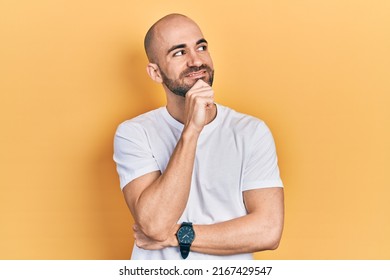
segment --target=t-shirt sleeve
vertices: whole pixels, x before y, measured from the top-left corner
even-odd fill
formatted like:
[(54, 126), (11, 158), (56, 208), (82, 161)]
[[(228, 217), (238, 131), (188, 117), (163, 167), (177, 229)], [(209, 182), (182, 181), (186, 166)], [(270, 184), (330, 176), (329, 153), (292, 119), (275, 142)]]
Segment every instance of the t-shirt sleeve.
[(137, 124), (134, 124), (128, 121), (119, 125), (114, 138), (114, 155), (113, 157), (116, 164), (120, 182), (121, 190), (130, 182), (136, 178), (159, 169), (158, 165), (154, 157), (146, 134), (142, 127)]
[(251, 140), (251, 147), (249, 157), (244, 169), (244, 173), (242, 191), (250, 190), (254, 189), (272, 187), (284, 187), (280, 176), (276, 151), (274, 140), (271, 132), (264, 122), (260, 122), (254, 131)]

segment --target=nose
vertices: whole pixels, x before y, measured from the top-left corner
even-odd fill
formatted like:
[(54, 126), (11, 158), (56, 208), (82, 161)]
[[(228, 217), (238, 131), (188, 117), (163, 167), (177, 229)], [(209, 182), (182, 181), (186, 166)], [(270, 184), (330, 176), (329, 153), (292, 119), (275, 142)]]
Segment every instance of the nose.
[(204, 64), (200, 56), (196, 51), (193, 51), (189, 53), (187, 62), (187, 66), (190, 67), (194, 66), (198, 67)]

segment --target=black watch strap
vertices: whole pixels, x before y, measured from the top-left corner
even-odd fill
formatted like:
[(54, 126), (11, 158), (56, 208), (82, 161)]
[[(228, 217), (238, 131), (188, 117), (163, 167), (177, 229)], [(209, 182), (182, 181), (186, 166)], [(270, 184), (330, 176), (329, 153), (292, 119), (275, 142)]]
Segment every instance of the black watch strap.
[(188, 257), (190, 250), (190, 244), (181, 244), (180, 246), (180, 250), (182, 258), (185, 259)]

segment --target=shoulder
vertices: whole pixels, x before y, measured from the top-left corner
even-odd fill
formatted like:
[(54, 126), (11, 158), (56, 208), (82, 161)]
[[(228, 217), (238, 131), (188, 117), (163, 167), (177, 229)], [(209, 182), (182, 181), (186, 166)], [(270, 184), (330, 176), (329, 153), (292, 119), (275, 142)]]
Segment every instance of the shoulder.
[(158, 124), (158, 120), (160, 112), (161, 112), (162, 108), (159, 108), (142, 114), (135, 117), (131, 119), (126, 120), (119, 124), (116, 131), (116, 135), (125, 133), (123, 134), (135, 133), (144, 131), (150, 127), (156, 126)]
[(251, 135), (260, 133), (264, 134), (269, 132), (269, 129), (266, 124), (262, 119), (243, 113), (235, 111), (235, 110), (228, 107), (222, 105), (218, 105), (218, 109), (219, 109), (222, 116), (222, 126), (226, 127), (232, 130), (237, 133), (249, 134)]

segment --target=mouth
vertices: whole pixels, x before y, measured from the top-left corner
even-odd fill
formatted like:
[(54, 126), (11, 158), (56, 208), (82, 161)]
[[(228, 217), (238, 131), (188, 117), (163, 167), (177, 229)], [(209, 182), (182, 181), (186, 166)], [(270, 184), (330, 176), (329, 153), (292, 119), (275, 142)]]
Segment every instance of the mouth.
[(189, 73), (190, 74), (185, 75), (186, 78), (197, 79), (203, 78), (207, 75), (207, 71), (205, 70), (199, 70), (201, 71), (197, 71)]

